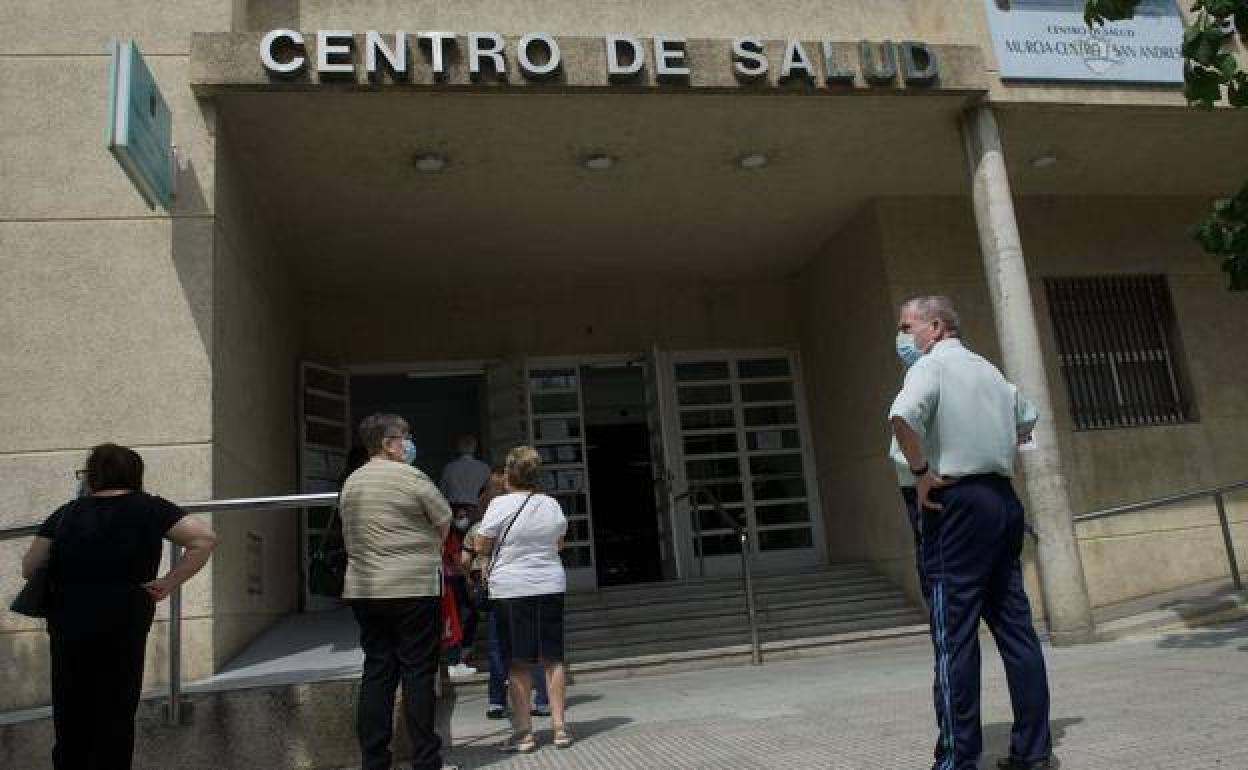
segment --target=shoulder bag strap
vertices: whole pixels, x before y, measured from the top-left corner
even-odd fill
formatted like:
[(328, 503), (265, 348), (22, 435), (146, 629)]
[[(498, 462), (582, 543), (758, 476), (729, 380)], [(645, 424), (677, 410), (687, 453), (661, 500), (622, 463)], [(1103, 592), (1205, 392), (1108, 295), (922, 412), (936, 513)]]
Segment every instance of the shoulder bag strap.
[(530, 492), (516, 512), (511, 518), (500, 536), (492, 551), (490, 560), (485, 571), (487, 575), (491, 572), (501, 551), (504, 542), (512, 527), (532, 497), (534, 493)]

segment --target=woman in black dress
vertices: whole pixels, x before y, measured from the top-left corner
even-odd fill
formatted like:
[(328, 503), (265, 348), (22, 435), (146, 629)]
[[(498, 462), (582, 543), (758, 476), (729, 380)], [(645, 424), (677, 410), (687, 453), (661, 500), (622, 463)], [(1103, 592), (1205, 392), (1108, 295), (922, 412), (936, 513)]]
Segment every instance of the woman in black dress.
[[(23, 574), (28, 577), (46, 564), (52, 588), (47, 619), (51, 654), (51, 685), (56, 742), (52, 753), (57, 770), (89, 768), (130, 768), (134, 741), (134, 718), (142, 686), (146, 641), (157, 603), (206, 565), (217, 538), (207, 525), (166, 500), (143, 492), (143, 460), (133, 449), (105, 443), (92, 449), (80, 477), (85, 481), (84, 495), (60, 508), (44, 522), (23, 559)], [(185, 548), (185, 554), (176, 567), (163, 576), (157, 577), (165, 538)]]

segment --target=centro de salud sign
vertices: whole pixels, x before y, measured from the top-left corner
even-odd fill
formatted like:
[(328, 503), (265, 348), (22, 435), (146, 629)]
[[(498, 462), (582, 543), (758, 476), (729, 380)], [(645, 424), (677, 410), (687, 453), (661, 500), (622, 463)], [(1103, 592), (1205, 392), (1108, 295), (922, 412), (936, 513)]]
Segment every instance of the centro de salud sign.
[[(466, 67), (472, 83), (505, 82), (516, 69), (526, 82), (558, 81), (564, 70), (564, 53), (557, 38), (546, 33), (530, 33), (510, 41), (494, 31), (459, 36), (450, 32), (394, 33), (388, 36), (370, 29), (361, 36), (349, 30), (320, 30), (315, 34), (314, 47), (299, 30), (276, 29), (268, 31), (259, 42), (259, 57), (269, 77), (295, 79), (313, 71), (321, 82), (337, 78), (350, 79), (363, 72), (371, 81), (386, 77), (402, 82), (411, 78), (414, 56), (421, 56), (421, 69), (430, 71), (437, 82), (449, 80), (453, 62)], [(768, 42), (756, 37), (742, 37), (727, 41), (732, 71), (738, 83), (798, 83), (851, 86), (860, 79), (875, 87), (897, 83), (920, 88), (935, 85), (942, 74), (935, 50), (924, 42), (861, 42), (856, 44), (784, 40), (782, 50), (771, 51)], [(639, 83), (651, 76), (660, 83), (688, 84), (695, 73), (686, 38), (659, 35), (645, 40), (633, 36), (613, 34), (600, 39), (607, 81), (611, 84)]]
[(988, 18), (1001, 77), (1005, 79), (1034, 80), (1060, 80), (1126, 83), (1181, 84), (1183, 80), (1183, 60), (1180, 48), (1183, 36), (1183, 21), (1174, 0), (1142, 0), (1133, 19), (1089, 28), (1083, 18), (1084, 0), (985, 0)]

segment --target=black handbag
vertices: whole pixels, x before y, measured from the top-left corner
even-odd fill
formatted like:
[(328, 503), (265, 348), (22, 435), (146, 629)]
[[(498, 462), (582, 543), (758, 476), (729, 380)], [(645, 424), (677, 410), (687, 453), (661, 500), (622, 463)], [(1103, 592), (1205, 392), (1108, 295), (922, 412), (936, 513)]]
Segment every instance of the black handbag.
[[(37, 568), (10, 604), (11, 611), (33, 618), (46, 618), (50, 608), (52, 591), (52, 584), (49, 565), (45, 564)], [(63, 512), (61, 517), (58, 521), (53, 540), (59, 534), (67, 512)]]
[(34, 618), (45, 618), (49, 610), (52, 588), (48, 566), (38, 567), (13, 600), (10, 606), (11, 611)]
[(493, 549), (483, 577), (480, 593), (480, 602), (483, 606), (490, 601), (489, 588), (489, 579), (505, 540), (511, 529), (531, 498), (535, 494), (531, 491), (508, 522)]

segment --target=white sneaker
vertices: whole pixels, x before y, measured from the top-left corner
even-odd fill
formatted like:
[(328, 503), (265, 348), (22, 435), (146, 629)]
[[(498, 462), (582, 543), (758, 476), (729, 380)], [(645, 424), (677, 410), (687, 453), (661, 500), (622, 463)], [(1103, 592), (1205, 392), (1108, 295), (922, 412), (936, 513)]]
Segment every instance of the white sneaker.
[(468, 676), (478, 673), (476, 668), (460, 663), (448, 667), (448, 672), (451, 677), (461, 677)]

